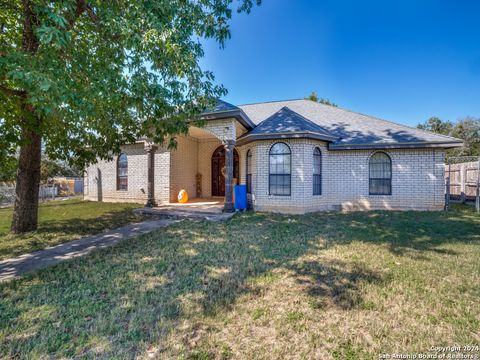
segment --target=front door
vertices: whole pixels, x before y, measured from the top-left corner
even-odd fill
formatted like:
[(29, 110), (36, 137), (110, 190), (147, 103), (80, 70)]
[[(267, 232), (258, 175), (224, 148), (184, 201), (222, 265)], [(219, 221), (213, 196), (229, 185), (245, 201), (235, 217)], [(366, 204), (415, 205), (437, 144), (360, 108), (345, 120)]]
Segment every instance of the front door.
[[(214, 152), (212, 156), (212, 196), (225, 196), (225, 177), (226, 173), (225, 160), (225, 150), (223, 146), (219, 146)], [(239, 159), (238, 152), (234, 148), (234, 169), (233, 176), (238, 182), (239, 172)]]

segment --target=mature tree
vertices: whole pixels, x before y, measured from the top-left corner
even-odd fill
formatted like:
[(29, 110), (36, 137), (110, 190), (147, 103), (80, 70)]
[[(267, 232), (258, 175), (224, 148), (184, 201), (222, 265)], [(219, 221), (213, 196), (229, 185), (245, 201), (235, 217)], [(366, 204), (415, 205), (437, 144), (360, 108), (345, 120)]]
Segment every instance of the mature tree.
[(152, 138), (157, 143), (171, 138), (170, 145), (174, 145), (174, 135), (188, 130), (187, 119), (191, 119), (225, 93), (225, 89), (213, 83), (213, 74), (200, 68), (199, 59), (204, 54), (200, 41), (204, 38), (214, 38), (222, 47), (229, 36), (229, 23), (233, 10), (249, 12), (256, 0), (239, 0), (237, 9), (233, 8), (233, 0), (114, 0), (110, 1), (92, 0), (0, 0), (0, 132), (0, 156), (10, 156), (19, 145), (20, 149), (18, 165), (15, 206), (11, 230), (16, 233), (34, 230), (37, 226), (38, 196), (42, 143), (49, 158), (66, 160), (81, 165), (93, 162), (98, 158), (110, 158), (112, 153), (118, 152), (122, 143), (131, 142), (141, 136)]
[(314, 91), (312, 91), (309, 96), (308, 95), (305, 99), (317, 102), (322, 104), (338, 107), (338, 105), (330, 101), (329, 99), (325, 98), (319, 98), (316, 92)]
[(439, 118), (435, 116), (433, 116), (428, 119), (425, 123), (417, 125), (417, 128), (440, 134), (446, 135), (450, 134), (453, 128), (453, 123), (449, 121), (444, 121)]
[(480, 156), (480, 118), (466, 117), (458, 120), (457, 122), (445, 121), (437, 117), (430, 117), (425, 123), (417, 125), (418, 128), (436, 133), (455, 137), (463, 140), (464, 144), (463, 148), (447, 150), (447, 157), (456, 156)]
[(9, 156), (4, 158), (4, 160), (0, 162), (0, 181), (11, 181), (15, 180), (16, 174), (17, 164), (17, 160), (14, 156)]
[(81, 176), (82, 172), (81, 170), (73, 168), (64, 161), (60, 160), (50, 160), (47, 155), (42, 156), (40, 176), (41, 180), (47, 180), (56, 176), (65, 177), (72, 177)]
[[(83, 168), (74, 167), (70, 166), (65, 160), (51, 160), (44, 152), (41, 157), (41, 162), (40, 179), (45, 180), (57, 176), (63, 176), (76, 177), (81, 176), (83, 172)], [(18, 158), (18, 154), (5, 157), (4, 161), (0, 162), (0, 181), (4, 181), (8, 182), (15, 181), (17, 173)]]
[(462, 156), (480, 156), (480, 118), (466, 117), (457, 121), (451, 133), (452, 136), (462, 139), (464, 142), (463, 148), (455, 150), (455, 155)]

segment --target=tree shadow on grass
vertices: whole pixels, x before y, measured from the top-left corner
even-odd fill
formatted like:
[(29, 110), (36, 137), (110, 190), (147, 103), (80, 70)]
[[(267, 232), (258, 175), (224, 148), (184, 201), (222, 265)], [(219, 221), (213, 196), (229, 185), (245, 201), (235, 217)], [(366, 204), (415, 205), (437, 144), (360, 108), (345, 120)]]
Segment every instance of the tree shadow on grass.
[(351, 265), (340, 261), (330, 261), (327, 263), (321, 263), (314, 261), (303, 262), (291, 264), (288, 268), (293, 271), (297, 282), (303, 286), (307, 292), (315, 301), (314, 307), (324, 307), (333, 305), (341, 309), (348, 310), (363, 305), (363, 300), (359, 286), (362, 284), (371, 283), (381, 285), (388, 281), (377, 272), (361, 266), (357, 264), (351, 268)]
[[(350, 309), (363, 305), (360, 284), (369, 283), (381, 285), (387, 281), (382, 275), (367, 267), (332, 261), (328, 262), (298, 261), (302, 256), (319, 252), (334, 246), (344, 246), (354, 242), (382, 244), (395, 254), (410, 256), (413, 249), (416, 253), (442, 252), (455, 253), (440, 247), (453, 242), (470, 243), (479, 241), (480, 223), (477, 217), (466, 219), (471, 215), (460, 211), (455, 214), (435, 213), (322, 213), (303, 216), (286, 216), (247, 213), (225, 223), (195, 222), (188, 221), (124, 242), (113, 248), (97, 251), (86, 257), (64, 263), (29, 276), (24, 280), (0, 286), (0, 292), (4, 300), (0, 304), (0, 332), (12, 334), (0, 342), (0, 355), (26, 357), (32, 353), (57, 356), (114, 357), (131, 358), (144, 354), (149, 344), (157, 344), (161, 353), (163, 340), (178, 326), (189, 326), (202, 317), (214, 315), (228, 310), (240, 295), (248, 292), (255, 294), (256, 288), (248, 285), (252, 279), (266, 277), (275, 269), (283, 268), (293, 273), (296, 280), (309, 295), (321, 303), (330, 303), (342, 309)], [(48, 308), (48, 316), (33, 322), (27, 315)]]
[(0, 233), (0, 241), (3, 242), (0, 247), (0, 260), (6, 258), (11, 258), (19, 255), (36, 251), (44, 248), (77, 239), (81, 237), (102, 233), (104, 231), (118, 228), (133, 223), (141, 221), (142, 217), (133, 213), (131, 209), (123, 209), (125, 210), (111, 211), (107, 212), (97, 217), (89, 218), (75, 218), (48, 220), (41, 220), (39, 227), (36, 231), (20, 234)]
[(142, 217), (133, 213), (132, 209), (124, 209), (126, 210), (110, 211), (94, 218), (71, 218), (63, 220), (51, 220), (43, 221), (36, 232), (36, 233), (41, 235), (51, 233), (57, 234), (62, 233), (68, 234), (71, 233), (87, 235), (96, 234), (108, 229), (113, 229), (134, 222), (142, 221)]

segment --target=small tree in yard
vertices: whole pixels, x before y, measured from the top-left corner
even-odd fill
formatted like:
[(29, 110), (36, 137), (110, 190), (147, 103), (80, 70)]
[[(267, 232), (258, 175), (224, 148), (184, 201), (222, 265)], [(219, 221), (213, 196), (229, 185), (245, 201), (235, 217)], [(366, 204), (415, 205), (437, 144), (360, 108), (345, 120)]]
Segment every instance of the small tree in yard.
[[(16, 196), (11, 230), (15, 233), (35, 230), (37, 226), (38, 198), (42, 143), (49, 158), (69, 161), (72, 166), (81, 166), (94, 162), (97, 157), (106, 159), (119, 150), (122, 143), (132, 142), (139, 137), (146, 136), (158, 143), (170, 138), (170, 146), (175, 146), (174, 135), (188, 131), (188, 121), (212, 104), (214, 99), (225, 94), (225, 88), (213, 84), (213, 74), (199, 67), (199, 58), (204, 56), (200, 40), (204, 38), (213, 38), (222, 46), (229, 37), (229, 20), (232, 14), (233, 0), (154, 0), (150, 1), (132, 0), (101, 1), (97, 0), (0, 0), (0, 132), (0, 163), (10, 157), (20, 148), (16, 179)], [(236, 11), (248, 13), (257, 0), (238, 0)]]

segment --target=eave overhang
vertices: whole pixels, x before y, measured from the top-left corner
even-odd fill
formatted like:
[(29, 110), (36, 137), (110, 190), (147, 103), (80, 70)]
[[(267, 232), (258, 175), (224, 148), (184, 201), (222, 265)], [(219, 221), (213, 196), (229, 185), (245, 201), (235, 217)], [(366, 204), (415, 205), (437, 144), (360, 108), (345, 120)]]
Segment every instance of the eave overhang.
[(328, 149), (332, 151), (351, 150), (357, 150), (380, 149), (401, 149), (424, 148), (454, 148), (463, 146), (463, 142), (454, 141), (450, 142), (416, 142), (394, 143), (383, 143), (361, 144), (340, 144), (328, 143)]
[(330, 142), (337, 140), (339, 138), (313, 132), (305, 131), (300, 132), (293, 132), (275, 133), (253, 134), (248, 134), (248, 133), (237, 139), (236, 144), (240, 146), (255, 141), (263, 140), (282, 139), (291, 139), (306, 138)]
[(229, 110), (216, 112), (204, 113), (200, 115), (200, 119), (208, 121), (211, 120), (217, 120), (229, 118), (234, 118), (248, 130), (252, 130), (256, 126), (251, 119), (247, 116), (243, 110), (239, 109), (235, 109), (233, 110)]

